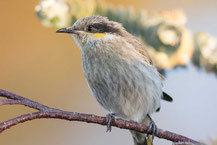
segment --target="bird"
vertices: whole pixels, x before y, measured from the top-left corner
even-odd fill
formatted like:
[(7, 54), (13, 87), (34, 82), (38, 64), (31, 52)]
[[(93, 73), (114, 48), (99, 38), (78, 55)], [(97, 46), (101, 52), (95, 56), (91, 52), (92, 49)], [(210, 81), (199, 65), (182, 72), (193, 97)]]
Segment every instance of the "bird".
[[(124, 28), (121, 23), (110, 20), (106, 17), (95, 15), (78, 19), (71, 27), (62, 28), (56, 31), (58, 33), (66, 33), (70, 34), (81, 51), (83, 71), (89, 87), (93, 95), (102, 107), (109, 112), (107, 116), (107, 131), (111, 131), (110, 121), (115, 117), (116, 117), (136, 122), (143, 125), (148, 125), (153, 132), (152, 139), (157, 131), (157, 127), (151, 117), (152, 114), (160, 110), (161, 99), (171, 102), (173, 100), (169, 95), (162, 91), (164, 77), (159, 73), (147, 49), (142, 42), (141, 42)], [(147, 135), (135, 131), (131, 131), (135, 145), (143, 145), (148, 144)]]

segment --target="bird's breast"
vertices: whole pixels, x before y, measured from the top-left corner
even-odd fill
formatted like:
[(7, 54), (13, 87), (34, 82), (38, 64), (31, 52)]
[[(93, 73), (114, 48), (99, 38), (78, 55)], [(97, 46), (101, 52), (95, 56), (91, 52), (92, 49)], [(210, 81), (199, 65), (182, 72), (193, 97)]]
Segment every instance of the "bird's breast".
[(84, 52), (82, 55), (82, 62), (85, 76), (87, 80), (89, 86), (93, 94), (97, 100), (104, 108), (110, 112), (116, 113), (120, 117), (137, 121), (141, 121), (149, 112), (153, 112), (159, 105), (159, 100), (161, 93), (161, 85), (158, 78), (154, 78), (154, 74), (152, 77), (152, 70), (141, 61), (141, 59), (131, 59), (130, 56), (126, 57), (128, 54), (125, 52), (122, 53), (111, 51), (112, 52), (99, 50), (98, 52), (91, 51), (89, 52)]

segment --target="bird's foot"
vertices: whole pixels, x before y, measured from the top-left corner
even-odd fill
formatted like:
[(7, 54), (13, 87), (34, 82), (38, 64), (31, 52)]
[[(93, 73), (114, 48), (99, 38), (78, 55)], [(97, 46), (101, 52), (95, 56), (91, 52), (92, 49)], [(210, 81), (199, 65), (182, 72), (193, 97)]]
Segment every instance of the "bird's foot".
[(114, 113), (110, 113), (106, 115), (106, 118), (107, 128), (106, 132), (111, 132), (112, 128), (111, 124), (112, 120), (116, 119), (115, 118), (114, 114), (115, 115)]
[[(157, 125), (155, 123), (150, 116), (149, 114), (148, 116), (150, 120), (150, 123), (148, 127), (148, 131), (147, 129), (148, 132), (152, 132), (152, 136), (151, 143), (153, 145), (154, 136), (157, 135), (158, 131)], [(148, 142), (149, 138), (149, 134), (146, 135), (146, 139)]]

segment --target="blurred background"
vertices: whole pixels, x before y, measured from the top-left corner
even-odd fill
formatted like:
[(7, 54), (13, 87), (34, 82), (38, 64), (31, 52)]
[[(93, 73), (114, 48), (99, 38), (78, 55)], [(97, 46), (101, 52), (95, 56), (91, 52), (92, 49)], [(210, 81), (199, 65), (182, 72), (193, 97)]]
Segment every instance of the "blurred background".
[[(55, 33), (56, 29), (63, 25), (54, 25), (43, 22), (41, 12), (42, 8), (37, 0), (21, 0), (17, 1), (11, 0), (2, 0), (0, 3), (0, 15), (1, 19), (0, 28), (0, 88), (16, 93), (52, 107), (59, 108), (65, 110), (86, 113), (91, 113), (104, 116), (107, 114), (95, 100), (89, 90), (82, 71), (80, 50), (74, 43), (73, 39), (67, 35), (60, 35)], [(122, 7), (119, 9), (133, 9), (138, 12), (143, 12), (146, 19), (150, 16), (157, 17), (156, 11), (182, 9), (186, 16), (181, 15), (172, 19), (169, 24), (177, 26), (182, 36), (188, 31), (190, 41), (194, 37), (193, 42), (187, 42), (190, 51), (185, 51), (189, 55), (184, 55), (185, 61), (176, 61), (181, 64), (170, 65), (157, 63), (160, 58), (156, 57), (156, 62), (166, 77), (163, 90), (170, 94), (174, 99), (173, 103), (162, 102), (161, 112), (152, 115), (158, 127), (164, 129), (181, 134), (194, 139), (214, 144), (217, 137), (217, 80), (215, 71), (216, 67), (212, 65), (208, 69), (206, 63), (201, 62), (205, 59), (195, 54), (196, 42), (196, 32), (208, 32), (210, 37), (217, 37), (217, 21), (216, 17), (217, 13), (217, 0), (182, 0), (178, 1), (170, 0), (108, 0), (104, 3)], [(132, 145), (133, 142), (129, 131), (115, 128), (114, 127), (111, 133), (106, 133), (106, 127), (102, 126), (84, 123), (59, 120), (40, 119), (18, 125), (0, 134), (1, 145), (45, 145), (49, 144), (56, 145), (97, 145), (101, 144), (108, 145), (113, 144), (117, 145), (119, 144)], [(0, 122), (34, 110), (21, 106), (1, 106), (0, 111)], [(157, 49), (147, 39), (143, 42), (153, 48), (152, 56), (157, 56)], [(172, 143), (165, 140), (155, 138), (155, 144), (166, 145)], [(175, 51), (168, 51), (162, 51), (171, 56)], [(134, 34), (140, 36), (143, 41), (146, 33), (142, 34)], [(217, 53), (212, 53), (215, 59)], [(196, 61), (191, 61), (194, 55)], [(148, 15), (146, 11), (153, 13)], [(175, 49), (179, 50), (179, 46)]]

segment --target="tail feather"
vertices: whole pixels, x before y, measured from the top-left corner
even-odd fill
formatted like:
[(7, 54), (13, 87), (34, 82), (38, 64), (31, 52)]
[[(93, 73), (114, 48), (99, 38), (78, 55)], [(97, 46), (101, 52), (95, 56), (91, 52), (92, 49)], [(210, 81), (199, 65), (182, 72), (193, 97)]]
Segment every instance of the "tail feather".
[[(146, 138), (146, 134), (144, 133), (142, 133), (130, 130), (131, 133), (133, 138), (134, 144), (135, 145), (149, 145), (149, 138), (147, 142)], [(148, 117), (144, 117), (146, 118), (141, 122), (140, 123), (140, 124), (149, 125), (150, 123), (150, 119)]]
[(162, 99), (166, 101), (171, 102), (173, 101), (173, 98), (167, 94), (168, 93), (163, 92), (162, 97)]
[[(147, 142), (146, 138), (146, 134), (134, 131), (130, 131), (133, 137), (134, 145), (152, 145), (152, 139), (150, 136)], [(162, 99), (166, 101), (171, 102), (173, 101), (172, 97), (170, 97), (167, 93), (163, 92), (162, 97)], [(148, 121), (150, 121), (146, 116), (146, 119), (143, 119), (145, 120), (139, 123), (147, 125), (151, 122)], [(159, 111), (161, 109), (159, 108), (155, 111)]]
[(135, 131), (130, 131), (133, 137), (134, 145), (148, 145), (146, 139), (146, 134), (137, 132)]

